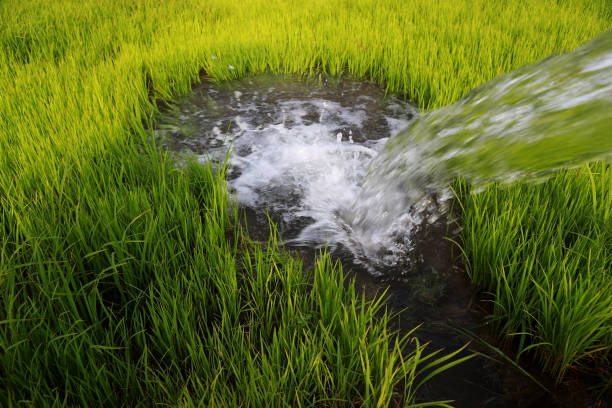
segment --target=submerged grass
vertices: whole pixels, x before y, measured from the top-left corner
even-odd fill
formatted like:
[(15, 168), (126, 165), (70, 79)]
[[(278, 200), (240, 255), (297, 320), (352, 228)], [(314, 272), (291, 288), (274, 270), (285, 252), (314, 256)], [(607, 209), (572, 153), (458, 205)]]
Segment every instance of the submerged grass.
[[(316, 266), (314, 284), (309, 287), (298, 265), (271, 242), (266, 249), (248, 242), (226, 210), (229, 204), (220, 174), (190, 165), (188, 173), (177, 172), (172, 160), (149, 148), (143, 125), (157, 112), (155, 101), (188, 91), (203, 71), (208, 79), (219, 81), (257, 73), (345, 72), (370, 78), (432, 109), (455, 101), (472, 88), (504, 72), (554, 53), (574, 48), (609, 27), (612, 19), (608, 0), (530, 0), (493, 3), (485, 0), (345, 1), (198, 1), (61, 1), (9, 0), (0, 2), (0, 398), (2, 406), (151, 405), (155, 402), (171, 405), (386, 406), (392, 401), (410, 402), (416, 363), (423, 360), (422, 348), (407, 356), (386, 329), (388, 314), (375, 318), (383, 303), (363, 304), (353, 289), (343, 290), (340, 270), (325, 258)], [(602, 277), (609, 265), (609, 191), (606, 186), (610, 170), (594, 170), (587, 174), (567, 173), (543, 185), (493, 189), (464, 202), (466, 248), (475, 280), (498, 294), (497, 313), (509, 331), (531, 332), (520, 337), (536, 345), (544, 364), (559, 373), (584, 357), (603, 358), (596, 348), (610, 346), (609, 288)], [(527, 285), (535, 276), (524, 301), (508, 304), (500, 284)], [(500, 241), (513, 233), (523, 233), (522, 245), (513, 246)], [(486, 250), (489, 236), (498, 237), (499, 255)], [(511, 219), (488, 222), (493, 207)], [(556, 328), (557, 310), (576, 311), (562, 320)], [(575, 332), (601, 339), (586, 344)], [(528, 230), (511, 222), (545, 227)], [(558, 340), (567, 335), (566, 345), (558, 349)], [(568, 323), (585, 328), (570, 331)], [(517, 263), (511, 274), (505, 265)], [(398, 392), (398, 380), (407, 386)]]

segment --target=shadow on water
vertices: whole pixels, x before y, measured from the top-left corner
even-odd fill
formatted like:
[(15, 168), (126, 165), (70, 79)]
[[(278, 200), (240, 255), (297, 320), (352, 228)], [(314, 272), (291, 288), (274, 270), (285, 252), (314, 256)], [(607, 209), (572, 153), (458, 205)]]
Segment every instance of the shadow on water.
[[(315, 79), (264, 76), (216, 85), (204, 83), (162, 115), (156, 135), (159, 143), (171, 151), (198, 156), (202, 161), (223, 158), (229, 149), (233, 149), (228, 180), (229, 191), (236, 196), (251, 239), (266, 242), (269, 236), (269, 218), (275, 223), (282, 238), (293, 253), (301, 257), (307, 270), (311, 268), (321, 247), (327, 245), (333, 257), (340, 260), (349, 278), (370, 298), (386, 291), (388, 309), (398, 315), (394, 323), (401, 333), (421, 324), (416, 334), (421, 342), (430, 342), (430, 349), (456, 350), (471, 339), (462, 333), (471, 333), (499, 347), (495, 335), (484, 324), (489, 305), (472, 289), (457, 248), (447, 237), (457, 239), (453, 226), (442, 215), (434, 222), (412, 219), (405, 238), (390, 250), (392, 256), (382, 257), (374, 272), (367, 256), (360, 252), (353, 232), (340, 215), (351, 211), (372, 158), (378, 154), (388, 137), (404, 128), (418, 114), (413, 105), (366, 81), (319, 77)], [(610, 406), (590, 395), (583, 379), (570, 380), (557, 387), (534, 366), (530, 371), (551, 393), (546, 391), (486, 346), (475, 340), (464, 354), (475, 351), (481, 354), (439, 375), (425, 385), (418, 396), (421, 401), (455, 400), (455, 407), (583, 407), (604, 408)]]

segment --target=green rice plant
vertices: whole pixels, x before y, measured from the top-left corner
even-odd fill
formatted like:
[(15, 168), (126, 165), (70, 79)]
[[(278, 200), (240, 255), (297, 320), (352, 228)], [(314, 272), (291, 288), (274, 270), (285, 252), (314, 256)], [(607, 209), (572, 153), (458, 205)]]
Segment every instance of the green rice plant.
[[(611, 26), (608, 0), (529, 0), (492, 3), (486, 0), (345, 1), (231, 0), (194, 1), (38, 0), (7, 0), (0, 5), (0, 403), (9, 407), (19, 403), (37, 406), (140, 405), (312, 405), (324, 406), (411, 404), (416, 363), (425, 359), (420, 345), (413, 354), (399, 355), (403, 343), (386, 331), (382, 303), (366, 304), (351, 290), (343, 290), (341, 272), (325, 256), (315, 271), (315, 283), (310, 287), (298, 264), (272, 243), (266, 249), (249, 242), (235, 222), (221, 174), (194, 165), (180, 171), (174, 161), (153, 149), (144, 128), (158, 112), (158, 102), (186, 92), (200, 79), (219, 81), (260, 73), (345, 73), (369, 78), (429, 109), (452, 103), (474, 87), (502, 73), (557, 52), (572, 49)], [(538, 278), (524, 300), (537, 320), (499, 311), (512, 310), (500, 290), (496, 313), (513, 332), (542, 328), (519, 337), (537, 345), (544, 363), (554, 368), (559, 355), (603, 359), (598, 347), (612, 344), (604, 334), (598, 344), (571, 340), (566, 346), (555, 339), (569, 330), (544, 319), (566, 304), (565, 297), (549, 295), (551, 288), (566, 287), (599, 300), (568, 303), (601, 314), (607, 288), (591, 289), (588, 283), (609, 266), (605, 224), (594, 222), (609, 209), (603, 177), (594, 170), (591, 177), (568, 172), (542, 186), (492, 190), (465, 203), (465, 242), (474, 242), (469, 259), (475, 281), (492, 289), (498, 278), (477, 271), (506, 272), (510, 262), (530, 267), (520, 274), (540, 270), (540, 264), (580, 271), (583, 281)], [(494, 208), (511, 210), (533, 224), (555, 221), (543, 231), (518, 229), (509, 221), (490, 223), (481, 218)], [(485, 239), (492, 235), (502, 247), (501, 236), (520, 236), (522, 251), (497, 254)], [(531, 200), (557, 193), (547, 208)], [(556, 242), (574, 250), (546, 249)], [(525, 285), (509, 274), (508, 285)], [(547, 218), (550, 208), (556, 209), (557, 218)], [(563, 201), (571, 193), (578, 203)]]
[(518, 345), (517, 360), (525, 352), (535, 355), (545, 369), (551, 371), (560, 381), (568, 368), (583, 368), (593, 366), (608, 370), (612, 340), (612, 281), (610, 275), (612, 264), (612, 170), (608, 165), (597, 163), (585, 167), (580, 170), (563, 173), (540, 185), (516, 185), (508, 188), (492, 187), (482, 194), (463, 196), (463, 248), (470, 262), (469, 271), (474, 282), (492, 294), (493, 308), (492, 319), (500, 330)]
[[(4, 239), (0, 334), (1, 359), (0, 402), (6, 407), (21, 401), (37, 406), (148, 406), (160, 403), (187, 406), (350, 406), (357, 403), (364, 406), (410, 405), (418, 386), (412, 384), (418, 372), (455, 365), (459, 360), (446, 363), (456, 352), (430, 362), (435, 354), (425, 355), (423, 344), (404, 351), (412, 333), (399, 338), (387, 329), (391, 315), (384, 310), (382, 297), (367, 303), (350, 283), (345, 290), (342, 268), (323, 253), (314, 270), (312, 284), (298, 262), (281, 249), (274, 233), (266, 246), (249, 241), (238, 225), (236, 207), (229, 201), (224, 180), (225, 166), (217, 170), (190, 161), (181, 173), (169, 158), (149, 150), (146, 163), (135, 154), (132, 165), (116, 169), (126, 181), (120, 186), (98, 182), (99, 193), (78, 203), (58, 203), (45, 206), (70, 205), (76, 211), (96, 211), (98, 218), (81, 215), (71, 228), (62, 230), (63, 222), (43, 236), (31, 237), (23, 247)], [(79, 187), (67, 180), (64, 191)], [(88, 173), (89, 179), (111, 176)], [(408, 386), (397, 388), (400, 381)]]

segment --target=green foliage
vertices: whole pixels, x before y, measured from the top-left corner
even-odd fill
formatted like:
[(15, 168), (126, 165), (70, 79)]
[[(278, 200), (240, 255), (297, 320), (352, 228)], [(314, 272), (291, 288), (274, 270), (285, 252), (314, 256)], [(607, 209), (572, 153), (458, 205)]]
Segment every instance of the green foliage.
[[(345, 287), (342, 269), (323, 253), (313, 272), (313, 284), (301, 269), (301, 264), (279, 248), (273, 233), (266, 247), (252, 242), (243, 234), (226, 192), (223, 168), (216, 172), (210, 167), (189, 162), (183, 173), (173, 168), (173, 162), (152, 150), (144, 156), (115, 153), (99, 162), (108, 164), (103, 174), (89, 167), (81, 179), (66, 179), (55, 200), (37, 208), (42, 218), (60, 217), (53, 223), (43, 223), (48, 229), (15, 241), (5, 238), (2, 242), (2, 261), (0, 341), (0, 402), (4, 407), (23, 400), (35, 406), (150, 406), (161, 403), (178, 406), (353, 406), (388, 406), (391, 400), (408, 407), (418, 387), (412, 385), (417, 373), (446, 367), (447, 356), (420, 368), (435, 355), (423, 355), (423, 345), (407, 347), (411, 334), (399, 338), (387, 329), (390, 316), (383, 308), (382, 297), (368, 303), (356, 293), (353, 283)], [(18, 225), (18, 214), (3, 213), (3, 225)], [(85, 180), (90, 193), (73, 202)], [(111, 169), (120, 156), (122, 168)]]
[(568, 368), (600, 369), (609, 374), (612, 340), (612, 203), (612, 167), (600, 164), (592, 164), (579, 170), (560, 174), (541, 185), (515, 185), (504, 189), (493, 185), (482, 194), (463, 196), (463, 247), (469, 260), (470, 275), (474, 282), (493, 294), (493, 321), (502, 333), (518, 345), (518, 358), (525, 352), (530, 352), (561, 381)]
[[(423, 359), (422, 349), (401, 356), (399, 343), (386, 330), (387, 317), (380, 303), (365, 305), (351, 289), (343, 290), (341, 272), (324, 258), (316, 269), (313, 286), (308, 285), (298, 265), (272, 243), (264, 249), (248, 242), (227, 210), (229, 206), (221, 175), (195, 165), (179, 173), (172, 160), (151, 149), (143, 125), (158, 111), (154, 100), (187, 92), (202, 73), (216, 81), (258, 73), (344, 72), (371, 78), (425, 106), (438, 107), (455, 101), (475, 86), (505, 72), (553, 53), (574, 48), (610, 26), (605, 0), (529, 0), (492, 3), (487, 0), (448, 0), (399, 2), (366, 0), (350, 2), (267, 0), (158, 1), (70, 0), (53, 1), (7, 0), (0, 3), (0, 393), (0, 405), (11, 406), (18, 401), (36, 406), (151, 405), (155, 402), (178, 406), (205, 405), (384, 406), (395, 400), (410, 404), (416, 364)], [(592, 245), (593, 273), (598, 270), (600, 247)], [(476, 198), (465, 214), (483, 211)], [(406, 386), (402, 393), (395, 389), (401, 380)], [(560, 185), (581, 186), (581, 180)], [(469, 228), (482, 237), (488, 232)]]

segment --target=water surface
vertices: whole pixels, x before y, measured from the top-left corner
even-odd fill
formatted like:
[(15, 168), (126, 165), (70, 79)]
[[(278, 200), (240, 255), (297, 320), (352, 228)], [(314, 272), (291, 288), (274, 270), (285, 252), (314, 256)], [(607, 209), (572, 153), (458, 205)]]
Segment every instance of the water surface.
[(417, 222), (408, 210), (399, 215), (397, 224), (408, 228), (388, 242), (383, 251), (370, 252), (371, 241), (387, 238), (353, 228), (352, 213), (358, 203), (361, 186), (371, 161), (383, 147), (389, 138), (410, 124), (417, 114), (415, 107), (398, 96), (388, 95), (379, 87), (368, 82), (345, 79), (341, 81), (328, 78), (263, 77), (215, 85), (205, 84), (166, 114), (158, 134), (166, 145), (178, 152), (198, 155), (201, 161), (222, 160), (228, 151), (232, 150), (228, 182), (230, 191), (244, 208), (249, 208), (265, 220), (266, 211), (278, 225), (283, 239), (287, 245), (347, 250), (373, 274), (389, 274), (389, 267), (404, 267), (415, 245), (409, 236)]

